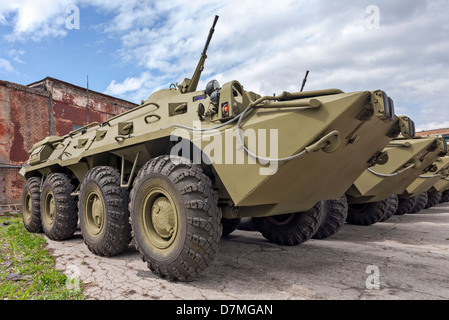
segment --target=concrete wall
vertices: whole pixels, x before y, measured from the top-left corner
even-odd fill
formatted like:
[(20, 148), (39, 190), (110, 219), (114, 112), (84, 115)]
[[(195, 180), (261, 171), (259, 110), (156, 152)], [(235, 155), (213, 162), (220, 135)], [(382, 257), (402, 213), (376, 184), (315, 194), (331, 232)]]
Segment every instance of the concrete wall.
[[(0, 80), (0, 205), (15, 204), (20, 202), (23, 185), (22, 177), (18, 173), (18, 169), (1, 167), (2, 164), (13, 165), (23, 165), (28, 159), (28, 152), (35, 143), (50, 135), (57, 135), (62, 136), (73, 130), (73, 125), (83, 126), (92, 122), (103, 122), (114, 116), (137, 106), (136, 104), (92, 91), (52, 78), (46, 78), (38, 82), (25, 86)], [(88, 103), (90, 109), (85, 109)]]

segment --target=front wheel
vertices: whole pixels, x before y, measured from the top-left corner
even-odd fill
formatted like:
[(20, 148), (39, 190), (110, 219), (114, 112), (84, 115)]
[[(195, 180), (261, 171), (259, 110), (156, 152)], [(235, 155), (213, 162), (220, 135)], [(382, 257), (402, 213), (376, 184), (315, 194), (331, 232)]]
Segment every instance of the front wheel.
[(440, 203), (444, 203), (449, 202), (449, 190), (447, 190), (443, 192), (442, 195), (440, 202)]
[(221, 217), (221, 209), (217, 206), (218, 197), (212, 186), (211, 180), (202, 172), (201, 168), (182, 158), (177, 157), (161, 156), (150, 161), (140, 170), (135, 180), (131, 191), (129, 209), (131, 213), (131, 221), (135, 245), (150, 269), (159, 276), (171, 280), (190, 281), (206, 269), (216, 256), (222, 232)]
[(387, 209), (388, 202), (386, 198), (385, 200), (377, 202), (357, 204), (349, 204), (348, 215), (346, 222), (353, 225), (369, 226), (378, 222), (385, 216)]
[(307, 241), (316, 233), (323, 219), (324, 211), (324, 201), (320, 201), (311, 209), (307, 211), (295, 213), (278, 215), (269, 217), (253, 218), (253, 221), (258, 231), (268, 240), (279, 245), (290, 246), (298, 245)]
[(409, 197), (411, 198), (399, 199), (398, 207), (395, 213), (395, 215), (403, 215), (412, 211), (413, 206), (414, 206), (416, 201), (416, 197)]
[(423, 208), (424, 210), (428, 200), (428, 196), (427, 192), (422, 192), (417, 195), (415, 199), (415, 203), (409, 213), (414, 214), (419, 212), (423, 210)]
[(315, 239), (322, 239), (327, 238), (337, 233), (345, 223), (348, 213), (348, 204), (346, 195), (343, 195), (340, 199), (336, 200), (325, 200), (324, 210), (325, 212), (323, 220), (318, 230), (313, 237)]
[(393, 216), (394, 216), (399, 206), (399, 199), (397, 195), (395, 194), (392, 195), (386, 199), (387, 203), (387, 207), (384, 215), (380, 220), (380, 222), (384, 222), (388, 220)]
[(443, 195), (442, 193), (431, 193), (427, 192), (428, 194), (428, 200), (425, 207), (427, 209), (432, 207), (440, 203), (441, 199)]

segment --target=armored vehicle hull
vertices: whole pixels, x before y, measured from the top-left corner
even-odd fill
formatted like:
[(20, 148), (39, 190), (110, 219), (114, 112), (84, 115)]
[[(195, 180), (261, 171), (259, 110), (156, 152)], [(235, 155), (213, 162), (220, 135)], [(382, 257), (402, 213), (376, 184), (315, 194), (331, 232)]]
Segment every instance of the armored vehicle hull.
[(389, 158), (386, 164), (380, 165), (376, 165), (366, 171), (358, 178), (347, 192), (348, 200), (349, 204), (360, 203), (375, 202), (384, 200), (393, 194), (400, 194), (415, 180), (420, 176), (432, 170), (432, 163), (439, 157), (447, 153), (441, 138), (422, 138), (406, 139), (402, 138), (400, 139), (394, 139), (384, 151), (388, 153)]
[(416, 196), (421, 193), (429, 191), (433, 186), (443, 178), (447, 176), (447, 170), (449, 167), (449, 156), (445, 156), (436, 160), (433, 164), (435, 168), (434, 168), (433, 172), (421, 175), (416, 179), (408, 186), (404, 189), (402, 193), (397, 195), (401, 198), (407, 198)]
[(443, 139), (439, 138), (421, 138), (407, 139), (401, 138), (393, 140), (385, 150), (389, 158), (386, 164), (373, 166), (366, 171), (356, 180), (347, 193), (349, 206), (349, 210), (347, 219), (348, 223), (360, 225), (369, 225), (381, 221), (385, 221), (395, 214), (402, 214), (410, 210), (414, 203), (414, 199), (401, 200), (397, 195), (402, 193), (404, 189), (420, 176), (435, 169), (433, 163), (438, 157), (446, 155), (447, 147)]
[(430, 190), (432, 192), (437, 193), (441, 193), (446, 191), (449, 190), (449, 177), (447, 176), (445, 176), (440, 179), (440, 180), (436, 182)]

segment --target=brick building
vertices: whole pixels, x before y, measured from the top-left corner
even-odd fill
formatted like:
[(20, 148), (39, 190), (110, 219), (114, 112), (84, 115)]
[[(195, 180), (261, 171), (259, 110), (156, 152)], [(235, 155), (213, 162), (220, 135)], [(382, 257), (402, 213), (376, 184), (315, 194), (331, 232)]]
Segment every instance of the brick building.
[(447, 129), (440, 129), (432, 130), (417, 132), (416, 134), (417, 136), (428, 137), (436, 137), (434, 136), (442, 137), (449, 143), (449, 128), (445, 128)]
[(4, 207), (8, 205), (20, 203), (21, 193), (23, 185), (22, 177), (18, 173), (20, 167), (28, 158), (28, 152), (34, 144), (49, 135), (63, 136), (73, 130), (92, 122), (103, 122), (112, 117), (137, 106), (136, 104), (73, 85), (53, 78), (48, 77), (42, 80), (26, 86), (0, 80), (0, 206)]

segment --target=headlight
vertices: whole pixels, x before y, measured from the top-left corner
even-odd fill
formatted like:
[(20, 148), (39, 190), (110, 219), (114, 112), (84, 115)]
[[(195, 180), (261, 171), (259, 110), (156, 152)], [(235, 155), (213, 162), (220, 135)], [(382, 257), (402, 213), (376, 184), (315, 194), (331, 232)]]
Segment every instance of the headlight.
[(377, 115), (380, 119), (387, 120), (393, 120), (395, 117), (394, 102), (384, 91), (378, 90), (371, 93), (371, 104), (373, 107), (376, 117)]
[(220, 98), (220, 94), (221, 90), (219, 89), (214, 91), (213, 91), (210, 96), (210, 100), (213, 105), (218, 106)]
[(392, 120), (394, 119), (395, 115), (395, 110), (394, 103), (392, 98), (388, 97), (388, 103), (389, 107), (388, 108), (391, 121)]
[(213, 80), (209, 82), (208, 82), (206, 86), (206, 90), (205, 91), (208, 96), (211, 97), (212, 93), (220, 88), (219, 82), (217, 80)]
[(405, 116), (399, 116), (399, 122), (402, 135), (406, 138), (414, 138), (415, 136), (415, 123), (409, 117)]

